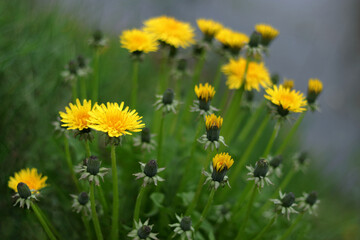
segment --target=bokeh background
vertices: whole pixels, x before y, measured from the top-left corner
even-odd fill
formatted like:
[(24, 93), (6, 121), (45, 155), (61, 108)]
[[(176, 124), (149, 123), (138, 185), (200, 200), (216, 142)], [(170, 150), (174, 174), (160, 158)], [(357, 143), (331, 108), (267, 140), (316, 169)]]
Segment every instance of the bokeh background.
[[(284, 0), (184, 0), (180, 1), (150, 0), (133, 0), (129, 1), (117, 0), (34, 0), (9, 3), (2, 1), (0, 9), (0, 60), (1, 132), (0, 140), (1, 188), (0, 211), (7, 216), (16, 216), (9, 222), (14, 222), (22, 216), (20, 211), (12, 212), (8, 200), (10, 192), (6, 187), (8, 176), (25, 164), (36, 160), (46, 165), (55, 173), (58, 165), (47, 163), (58, 158), (50, 154), (60, 146), (46, 141), (53, 138), (40, 129), (55, 118), (54, 112), (48, 115), (42, 111), (53, 107), (58, 109), (68, 103), (67, 92), (58, 88), (63, 87), (58, 74), (69, 59), (80, 52), (85, 52), (86, 44), (79, 43), (94, 29), (101, 29), (109, 36), (115, 38), (125, 29), (142, 26), (143, 21), (151, 17), (166, 14), (191, 23), (194, 27), (197, 18), (209, 18), (219, 21), (235, 30), (250, 34), (255, 24), (261, 22), (269, 23), (280, 30), (280, 37), (271, 45), (271, 56), (267, 61), (267, 65), (272, 72), (277, 72), (283, 77), (294, 79), (296, 88), (305, 92), (308, 78), (316, 77), (324, 82), (324, 91), (319, 99), (321, 112), (307, 115), (296, 137), (296, 141), (301, 147), (312, 153), (313, 167), (321, 182), (316, 184), (328, 193), (328, 221), (339, 228), (336, 235), (330, 234), (327, 239), (360, 239), (359, 214), (354, 213), (360, 209), (360, 147), (360, 98), (358, 93), (360, 85), (360, 2), (356, 0), (315, 0), (290, 1)], [(127, 56), (125, 55), (115, 63), (109, 58), (107, 64), (118, 64), (118, 72), (103, 73), (106, 78), (119, 78), (118, 73), (124, 71), (123, 79), (130, 76)], [(205, 68), (204, 77), (213, 78), (216, 61), (210, 61)], [(0, 237), (6, 230), (1, 219)], [(45, 143), (49, 145), (47, 151), (42, 149)], [(116, 86), (126, 87), (123, 81)], [(116, 97), (115, 92), (110, 92), (109, 96)], [(104, 86), (109, 86), (110, 82), (105, 82)], [(12, 233), (3, 236), (13, 236)]]

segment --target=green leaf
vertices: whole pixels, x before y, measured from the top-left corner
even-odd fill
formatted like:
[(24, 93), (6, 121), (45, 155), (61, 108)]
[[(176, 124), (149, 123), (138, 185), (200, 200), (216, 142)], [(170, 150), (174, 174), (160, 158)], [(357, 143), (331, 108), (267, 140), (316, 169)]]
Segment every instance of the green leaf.
[(160, 208), (164, 207), (163, 206), (162, 204), (164, 200), (164, 196), (165, 198), (164, 194), (160, 193), (155, 193), (157, 192), (153, 193), (150, 196), (150, 197), (155, 205)]

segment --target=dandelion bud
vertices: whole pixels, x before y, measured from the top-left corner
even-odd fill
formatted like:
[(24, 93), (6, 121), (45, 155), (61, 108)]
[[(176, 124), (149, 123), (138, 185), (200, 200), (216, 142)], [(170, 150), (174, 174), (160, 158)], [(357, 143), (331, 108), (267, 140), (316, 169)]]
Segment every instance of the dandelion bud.
[(203, 45), (199, 44), (195, 44), (193, 51), (194, 56), (201, 56), (205, 50), (205, 47)]
[(280, 79), (280, 75), (276, 73), (275, 73), (271, 75), (271, 80), (274, 85), (277, 85), (278, 84)]
[(308, 157), (308, 153), (307, 152), (302, 152), (299, 156), (298, 158), (298, 162), (302, 165), (305, 163)]
[(251, 34), (249, 44), (249, 46), (253, 48), (256, 47), (258, 47), (259, 43), (260, 44), (262, 36), (261, 38), (261, 34), (255, 31)]
[(142, 227), (138, 229), (137, 234), (140, 239), (147, 239), (147, 238), (150, 234), (152, 229), (151, 228), (151, 227), (147, 225), (143, 225)]
[(80, 55), (77, 57), (78, 66), (81, 68), (87, 67), (86, 66), (86, 62), (84, 57)]
[(282, 205), (282, 206), (287, 208), (292, 206), (294, 204), (295, 200), (295, 195), (291, 192), (289, 193), (288, 193), (281, 199)]
[(169, 88), (169, 89), (166, 90), (163, 95), (162, 101), (164, 105), (169, 105), (173, 103), (174, 99), (174, 92), (173, 90)]
[(100, 30), (96, 30), (95, 32), (94, 30), (93, 37), (94, 41), (99, 42), (103, 37), (103, 35), (101, 31)]
[(322, 82), (318, 79), (309, 79), (308, 86), (307, 96), (307, 100), (309, 104), (313, 104), (316, 100), (319, 95), (322, 91), (323, 87)]
[(73, 60), (71, 60), (68, 64), (68, 69), (71, 74), (76, 74), (77, 72), (77, 66), (78, 66), (76, 62)]
[(283, 159), (282, 155), (278, 155), (278, 156), (273, 157), (270, 162), (270, 166), (275, 169), (275, 168), (280, 167), (278, 166), (282, 163)]
[(148, 177), (152, 178), (152, 177), (156, 176), (158, 170), (158, 166), (156, 160), (150, 160), (145, 166), (144, 170), (144, 174)]
[(150, 143), (151, 139), (150, 129), (145, 127), (145, 129), (144, 127), (141, 133), (141, 142), (146, 143)]
[(310, 193), (309, 194), (305, 200), (305, 202), (311, 206), (312, 206), (316, 203), (318, 195), (317, 192), (314, 191)]
[(213, 127), (207, 130), (207, 137), (209, 141), (218, 141), (219, 139), (220, 133), (220, 129), (216, 126)]
[(89, 195), (85, 192), (81, 192), (83, 193), (80, 193), (78, 197), (78, 201), (81, 205), (85, 205), (87, 204), (89, 200)]
[(177, 70), (181, 71), (185, 71), (187, 67), (187, 60), (184, 58), (180, 58), (177, 62)]
[(100, 167), (100, 162), (96, 156), (91, 156), (88, 158), (87, 165), (87, 172), (88, 172), (92, 175), (97, 175), (99, 173)]
[(227, 167), (224, 167), (222, 170), (218, 171), (219, 170), (214, 170), (212, 173), (212, 180), (214, 181), (221, 182), (223, 181), (225, 176), (226, 176), (227, 170), (228, 170)]
[(26, 199), (31, 196), (31, 192), (29, 188), (26, 183), (21, 182), (19, 184), (18, 182), (17, 189), (18, 192), (20, 197), (24, 199)]
[(182, 218), (180, 224), (181, 229), (184, 231), (189, 231), (191, 230), (192, 222), (191, 218), (187, 216), (186, 216)]
[(254, 177), (260, 177), (258, 178), (262, 177), (265, 178), (267, 173), (269, 169), (268, 162), (264, 159), (259, 159), (261, 160), (257, 161), (255, 166), (254, 173)]

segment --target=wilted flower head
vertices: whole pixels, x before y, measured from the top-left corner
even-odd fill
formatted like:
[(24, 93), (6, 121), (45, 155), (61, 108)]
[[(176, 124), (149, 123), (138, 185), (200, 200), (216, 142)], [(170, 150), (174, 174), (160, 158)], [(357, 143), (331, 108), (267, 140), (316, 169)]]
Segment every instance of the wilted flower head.
[(142, 53), (147, 53), (157, 51), (158, 47), (158, 42), (156, 37), (154, 34), (146, 32), (142, 30), (136, 29), (133, 29), (129, 30), (125, 30), (120, 37), (120, 42), (122, 47), (127, 49), (129, 52), (141, 54)]
[(203, 169), (203, 174), (207, 177), (205, 183), (203, 184), (205, 184), (210, 181), (211, 182), (210, 187), (216, 189), (220, 186), (224, 187), (227, 183), (230, 187), (228, 180), (228, 176), (226, 174), (229, 169), (233, 165), (234, 161), (228, 153), (219, 153), (221, 154), (216, 154), (214, 158), (212, 160), (211, 173), (209, 173), (204, 170)]
[(37, 172), (37, 169), (33, 168), (32, 169), (26, 168), (28, 169), (23, 169), (16, 173), (15, 173), (14, 177), (10, 177), (8, 183), (8, 187), (14, 190), (17, 193), (13, 196), (17, 199), (14, 206), (20, 203), (20, 207), (24, 207), (25, 204), (30, 209), (30, 203), (31, 199), (36, 199), (36, 195), (39, 194), (40, 190), (47, 186), (46, 181), (48, 176), (43, 176)]
[(154, 34), (158, 40), (176, 48), (180, 47), (185, 48), (194, 43), (194, 30), (189, 23), (179, 21), (172, 17), (162, 16), (158, 17), (152, 18), (144, 22), (144, 30)]
[(304, 170), (306, 170), (309, 163), (309, 157), (307, 152), (306, 151), (302, 151), (304, 152), (296, 153), (293, 158), (294, 160), (294, 166), (296, 170), (306, 171)]
[(268, 176), (269, 175), (273, 174), (274, 172), (277, 177), (281, 177), (282, 173), (281, 168), (283, 160), (283, 159), (282, 155), (278, 155), (276, 156), (270, 157), (269, 162), (270, 167)]
[(305, 107), (307, 104), (304, 96), (301, 92), (285, 88), (281, 85), (278, 87), (275, 85), (271, 88), (266, 89), (266, 93), (269, 95), (264, 95), (266, 99), (268, 99), (270, 102), (276, 106), (276, 110), (277, 114), (281, 117), (285, 117), (287, 116), (289, 112), (301, 112), (306, 111)]
[(257, 161), (254, 169), (252, 166), (248, 166), (246, 167), (249, 171), (250, 172), (246, 175), (251, 176), (246, 180), (250, 180), (250, 181), (254, 180), (256, 185), (259, 187), (257, 188), (263, 188), (266, 182), (268, 185), (272, 185), (273, 184), (268, 177), (269, 167), (269, 166), (268, 162), (264, 159), (259, 159), (261, 160)]
[(204, 41), (209, 42), (211, 42), (214, 37), (223, 27), (224, 26), (220, 23), (210, 19), (197, 19), (197, 24), (204, 36)]
[(261, 44), (266, 47), (270, 44), (272, 40), (273, 40), (278, 36), (279, 32), (278, 30), (274, 28), (270, 25), (266, 24), (257, 24), (255, 27), (256, 32), (260, 33), (262, 37), (261, 38)]
[(108, 173), (108, 168), (101, 168), (101, 163), (96, 156), (90, 156), (85, 162), (86, 164), (75, 170), (76, 172), (81, 173), (82, 173), (80, 178), (79, 180), (85, 179), (87, 178), (89, 182), (95, 181), (95, 183), (98, 187), (100, 183), (99, 178), (100, 176), (103, 181), (104, 181), (103, 177)]
[(73, 82), (77, 79), (78, 75), (78, 64), (76, 60), (70, 60), (66, 66), (65, 64), (65, 69), (61, 72), (61, 76), (63, 77), (65, 81), (69, 82)]
[(164, 181), (164, 179), (157, 175), (160, 172), (166, 169), (164, 168), (158, 168), (158, 164), (157, 164), (156, 160), (150, 160), (149, 162), (145, 164), (146, 163), (139, 162), (141, 167), (141, 172), (133, 174), (135, 177), (136, 175), (136, 180), (141, 178), (145, 178), (144, 179), (142, 186), (144, 187), (148, 184), (155, 183), (153, 184), (157, 186), (158, 181), (159, 182)]
[(320, 200), (318, 200), (318, 196), (317, 192), (313, 191), (309, 193), (303, 193), (303, 196), (297, 199), (297, 200), (299, 203), (299, 209), (301, 209), (303, 211), (307, 211), (311, 214), (313, 214), (313, 212), (316, 216), (316, 211), (320, 202)]
[(77, 213), (83, 212), (86, 216), (89, 215), (90, 211), (91, 211), (90, 208), (89, 194), (85, 192), (82, 192), (78, 195), (71, 194), (70, 196), (74, 199), (73, 200), (72, 209)]
[(175, 232), (173, 236), (172, 237), (173, 239), (176, 235), (180, 235), (181, 239), (185, 239), (186, 236), (187, 240), (191, 240), (193, 239), (192, 236), (195, 230), (194, 229), (192, 226), (192, 222), (191, 217), (187, 216), (178, 216), (176, 213), (176, 218), (178, 221), (178, 222), (173, 224), (169, 224), (170, 227), (174, 227), (174, 229), (173, 231)]
[(297, 204), (295, 202), (295, 196), (292, 192), (285, 194), (284, 195), (281, 191), (279, 192), (280, 198), (281, 199), (270, 199), (275, 205), (275, 210), (281, 213), (282, 214), (287, 216), (288, 220), (290, 220), (290, 214), (293, 213), (298, 213), (293, 207), (297, 206)]
[(149, 152), (155, 149), (157, 142), (156, 144), (155, 138), (154, 140), (155, 134), (150, 134), (150, 129), (145, 127), (145, 128), (142, 129), (141, 134), (135, 137), (134, 138), (134, 146), (139, 147), (143, 150), (147, 150)]
[(239, 58), (238, 60), (230, 59), (230, 62), (222, 67), (222, 71), (228, 77), (226, 83), (229, 89), (240, 89), (243, 84), (246, 91), (254, 90), (260, 91), (260, 85), (264, 88), (268, 87), (272, 85), (269, 72), (263, 63), (251, 62), (248, 63), (248, 67), (247, 72), (245, 77), (246, 64), (246, 60), (243, 58)]
[(164, 113), (167, 113), (171, 111), (174, 113), (176, 113), (176, 108), (179, 104), (179, 101), (175, 100), (175, 94), (173, 90), (172, 89), (168, 89), (162, 94), (164, 95), (156, 95), (157, 100), (154, 104), (156, 110), (158, 110), (162, 108)]
[(136, 222), (135, 220), (135, 226), (134, 228), (127, 236), (134, 240), (140, 240), (144, 239), (145, 240), (149, 240), (154, 239), (152, 240), (157, 240), (158, 238), (156, 237), (157, 233), (153, 233), (151, 232), (153, 227), (153, 225), (149, 225), (149, 220), (146, 220), (143, 224), (140, 219), (139, 222)]

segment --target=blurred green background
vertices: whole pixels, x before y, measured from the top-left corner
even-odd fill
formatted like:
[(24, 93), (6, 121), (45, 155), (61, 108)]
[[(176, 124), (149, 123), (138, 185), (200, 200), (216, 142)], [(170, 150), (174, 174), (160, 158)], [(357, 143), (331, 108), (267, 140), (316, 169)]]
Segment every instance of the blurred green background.
[[(93, 53), (87, 46), (87, 40), (95, 28), (102, 28), (110, 39), (109, 49), (101, 56), (100, 75), (100, 102), (130, 100), (131, 78), (131, 64), (128, 53), (119, 47), (118, 34), (125, 28), (140, 27), (141, 20), (161, 14), (172, 14), (177, 5), (172, 6), (171, 2), (155, 1), (153, 6), (146, 15), (132, 16), (137, 8), (142, 12), (147, 12), (145, 7), (140, 7), (139, 1), (134, 1), (134, 10), (126, 15), (123, 8), (120, 15), (103, 10), (104, 21), (95, 22), (101, 18), (85, 19), (86, 11), (76, 14), (57, 2), (27, 1), (0, 1), (0, 94), (1, 98), (0, 115), (0, 170), (0, 213), (0, 239), (47, 239), (31, 212), (12, 206), (12, 190), (7, 187), (7, 181), (14, 172), (26, 167), (35, 167), (42, 173), (48, 176), (50, 188), (46, 188), (39, 204), (49, 217), (57, 229), (61, 229), (61, 235), (66, 236), (70, 239), (80, 239), (84, 235), (80, 218), (71, 211), (71, 199), (68, 195), (75, 191), (68, 172), (62, 148), (62, 140), (54, 135), (52, 123), (59, 113), (71, 100), (71, 90), (59, 75), (67, 62), (80, 54), (90, 59)], [(307, 222), (301, 225), (295, 239), (360, 239), (360, 222), (359, 173), (359, 150), (355, 147), (358, 143), (358, 125), (346, 138), (347, 130), (352, 126), (348, 121), (358, 121), (359, 99), (353, 99), (344, 111), (341, 107), (347, 96), (352, 94), (353, 86), (349, 78), (328, 77), (329, 66), (328, 55), (323, 52), (324, 48), (317, 48), (311, 45), (311, 51), (318, 62), (316, 69), (307, 70), (293, 59), (301, 58), (298, 47), (304, 45), (301, 38), (308, 35), (300, 33), (311, 27), (305, 24), (295, 36), (280, 27), (280, 41), (288, 41), (294, 51), (290, 57), (285, 54), (280, 42), (274, 45), (269, 62), (270, 69), (292, 79), (290, 70), (284, 70), (290, 63), (301, 80), (295, 84), (304, 90), (308, 77), (318, 77), (324, 81), (325, 89), (319, 100), (324, 112), (308, 115), (291, 147), (292, 150), (309, 149), (312, 161), (309, 170), (306, 174), (299, 173), (287, 188), (299, 195), (304, 191), (318, 190), (321, 201), (319, 216), (306, 218)], [(131, 146), (125, 143), (123, 148), (118, 149), (120, 177), (121, 181), (121, 209), (132, 209), (138, 189), (139, 183), (133, 181), (132, 173), (139, 171), (137, 161), (144, 161), (153, 156), (141, 154), (138, 150), (133, 155)], [(155, 90), (153, 83), (157, 80), (161, 55), (156, 54), (147, 57), (141, 67), (140, 76), (139, 113), (144, 116), (144, 121), (151, 126)], [(188, 149), (186, 145), (177, 146), (175, 139), (167, 138), (164, 151), (174, 164), (169, 170), (165, 187), (167, 195), (171, 195), (172, 180), (178, 177), (176, 170)], [(246, 16), (242, 17), (241, 25), (247, 28), (243, 30), (233, 21), (230, 25), (237, 30), (250, 32), (256, 21), (268, 21), (269, 17), (258, 15), (254, 2), (249, 8), (256, 17), (246, 21)], [(202, 11), (183, 14), (183, 18), (194, 23), (197, 17), (210, 17), (217, 5), (210, 5), (208, 14)], [(213, 55), (205, 68), (203, 79), (213, 78), (217, 61)], [(109, 166), (108, 149), (101, 147), (96, 153), (103, 157), (104, 164)], [(132, 211), (124, 211), (121, 219), (124, 223), (130, 225)], [(341, 58), (357, 66), (357, 59), (352, 58), (356, 50)], [(85, 154), (80, 151), (72, 151), (74, 159), (79, 163)], [(343, 30), (344, 39), (354, 43), (350, 36), (357, 33), (354, 29), (348, 33)], [(86, 5), (83, 1), (73, 9), (89, 8), (94, 11), (90, 1)], [(191, 0), (180, 4), (182, 10), (191, 9)], [(75, 149), (82, 149), (81, 143), (72, 139), (71, 146)], [(184, 133), (191, 145), (191, 128)], [(348, 42), (336, 42), (332, 49), (336, 49), (339, 44), (349, 45)], [(117, 27), (107, 24), (108, 21), (118, 21)], [(340, 81), (349, 91), (337, 88)], [(350, 117), (346, 111), (349, 106), (354, 111)], [(147, 212), (155, 211), (148, 202)], [(220, 13), (227, 14), (221, 9), (217, 20), (221, 20)], [(284, 221), (278, 224), (286, 227), (288, 223)], [(345, 74), (347, 68), (343, 65), (344, 69), (338, 70)], [(296, 17), (311, 18), (308, 14)], [(104, 188), (111, 192), (111, 185)], [(163, 3), (163, 9), (155, 8)], [(335, 101), (341, 106), (332, 106)], [(112, 1), (105, 1), (111, 7)], [(127, 9), (133, 4), (126, 3)], [(337, 31), (335, 27), (327, 31)], [(111, 193), (106, 195), (111, 200)], [(259, 148), (266, 143), (261, 142)], [(358, 51), (358, 45), (353, 48)], [(226, 2), (228, 8), (230, 3)]]

